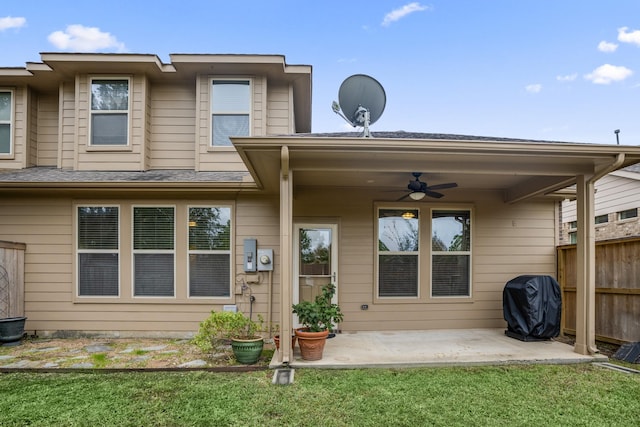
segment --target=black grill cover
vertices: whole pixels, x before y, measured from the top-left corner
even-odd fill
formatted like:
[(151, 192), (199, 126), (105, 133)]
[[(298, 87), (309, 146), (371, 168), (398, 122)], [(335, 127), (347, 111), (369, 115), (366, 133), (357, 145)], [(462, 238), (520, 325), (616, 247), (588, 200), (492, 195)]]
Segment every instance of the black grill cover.
[(561, 294), (560, 287), (553, 277), (544, 275), (524, 275), (515, 278), (506, 283), (503, 292), (503, 308), (504, 318), (508, 323), (507, 335), (524, 341), (545, 340), (558, 336), (560, 332), (561, 310)]

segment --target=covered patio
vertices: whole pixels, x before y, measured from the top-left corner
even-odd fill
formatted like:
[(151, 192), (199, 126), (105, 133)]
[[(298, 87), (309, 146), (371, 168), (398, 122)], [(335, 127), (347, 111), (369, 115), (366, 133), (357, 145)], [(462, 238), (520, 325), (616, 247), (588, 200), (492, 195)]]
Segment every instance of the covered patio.
[[(338, 334), (334, 338), (327, 340), (322, 359), (317, 361), (306, 361), (301, 359), (297, 345), (289, 366), (296, 368), (350, 369), (357, 368), (395, 368), (473, 365), (493, 365), (527, 363), (556, 364), (586, 363), (607, 361), (607, 357), (599, 354), (591, 355), (583, 355), (576, 353), (571, 345), (554, 340), (533, 342), (525, 342), (505, 336), (504, 329), (467, 329), (457, 330), (349, 332)], [(276, 352), (270, 366), (276, 368), (281, 366)]]

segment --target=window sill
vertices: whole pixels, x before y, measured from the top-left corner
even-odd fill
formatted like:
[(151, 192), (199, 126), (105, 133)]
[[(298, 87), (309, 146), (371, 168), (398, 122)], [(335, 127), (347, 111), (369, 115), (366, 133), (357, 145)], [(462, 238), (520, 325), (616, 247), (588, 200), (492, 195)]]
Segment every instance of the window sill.
[(234, 153), (238, 151), (232, 146), (208, 146), (207, 148), (207, 152), (232, 152)]
[(0, 154), (0, 160), (15, 160), (15, 155), (13, 154)]
[(474, 298), (467, 296), (462, 296), (458, 297), (427, 297), (423, 298), (419, 297), (410, 298), (404, 297), (394, 297), (374, 298), (373, 304), (379, 304), (383, 305), (390, 304), (465, 304), (474, 303)]
[(74, 304), (175, 304), (198, 305), (227, 304), (235, 304), (235, 298), (194, 297), (192, 298), (160, 297), (111, 297), (113, 296), (97, 297), (94, 296), (88, 297), (75, 296), (72, 302)]
[(86, 147), (86, 151), (89, 152), (130, 152), (134, 149), (129, 145), (125, 146), (90, 146), (90, 145)]

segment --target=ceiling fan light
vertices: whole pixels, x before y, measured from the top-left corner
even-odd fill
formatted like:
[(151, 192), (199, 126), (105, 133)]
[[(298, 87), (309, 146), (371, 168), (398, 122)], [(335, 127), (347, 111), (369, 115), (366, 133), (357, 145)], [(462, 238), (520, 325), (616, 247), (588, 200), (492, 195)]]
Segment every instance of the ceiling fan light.
[(409, 196), (412, 200), (417, 201), (418, 201), (424, 198), (426, 193), (418, 191), (414, 191), (409, 194)]

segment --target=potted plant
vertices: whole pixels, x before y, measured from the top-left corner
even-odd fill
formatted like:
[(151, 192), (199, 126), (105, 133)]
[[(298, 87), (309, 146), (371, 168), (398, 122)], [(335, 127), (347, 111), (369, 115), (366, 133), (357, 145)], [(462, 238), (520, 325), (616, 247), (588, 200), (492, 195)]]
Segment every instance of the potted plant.
[(332, 330), (334, 324), (341, 322), (344, 318), (340, 308), (337, 304), (332, 303), (332, 298), (335, 293), (335, 285), (330, 283), (322, 287), (321, 294), (317, 295), (314, 301), (303, 301), (292, 306), (293, 313), (297, 314), (299, 321), (304, 327), (295, 331), (298, 340), (298, 344), (300, 348), (302, 359), (307, 360), (321, 360), (327, 337)]
[[(277, 351), (280, 347), (280, 340), (279, 325), (275, 325), (274, 329), (273, 330), (275, 333), (273, 337), (274, 343)], [(296, 347), (295, 346), (297, 338), (295, 334), (295, 331), (292, 330), (291, 334), (292, 342), (292, 349)]]
[(208, 352), (213, 350), (220, 351), (224, 345), (230, 343), (235, 357), (238, 362), (244, 364), (253, 364), (257, 362), (262, 352), (264, 345), (264, 338), (257, 333), (262, 332), (262, 318), (258, 315), (259, 321), (254, 321), (240, 312), (228, 312), (224, 311), (220, 312), (212, 311), (208, 318), (200, 323), (199, 332), (194, 338), (194, 343), (203, 351)]
[(15, 345), (19, 344), (21, 339), (25, 336), (24, 325), (25, 325), (26, 317), (12, 317), (8, 318), (0, 318), (0, 345)]

